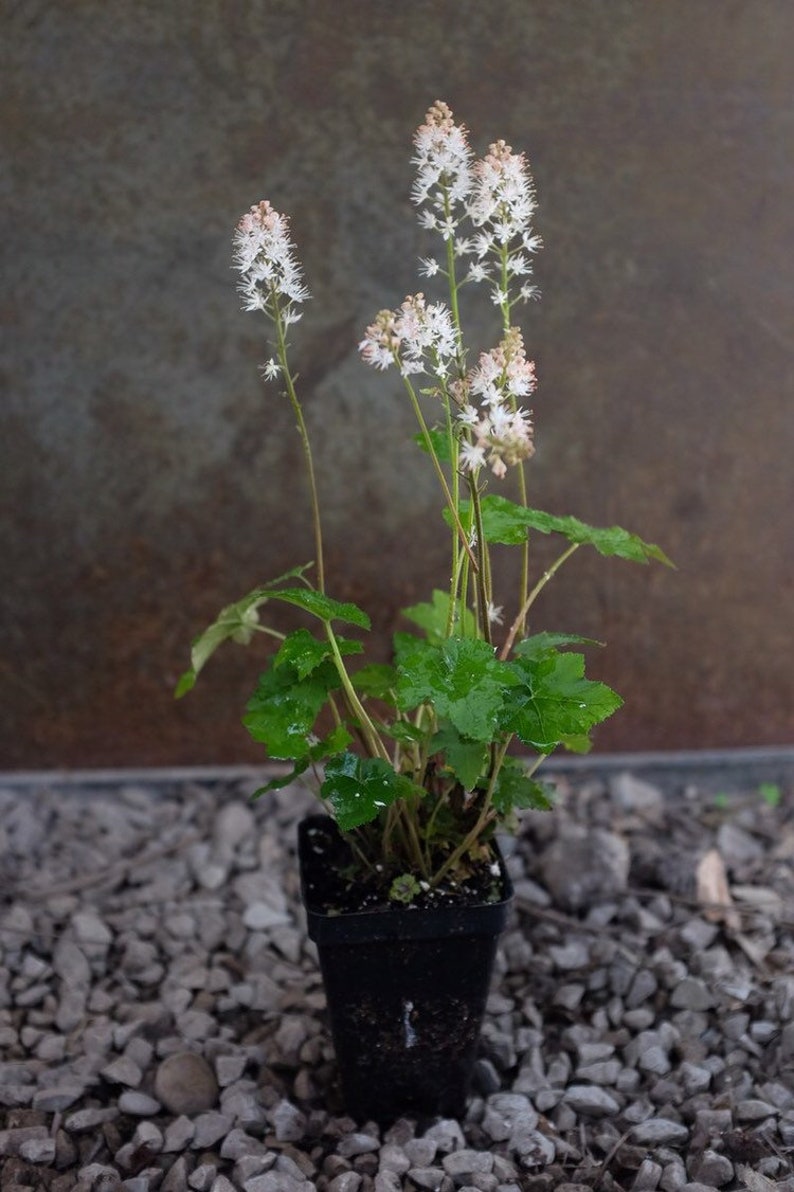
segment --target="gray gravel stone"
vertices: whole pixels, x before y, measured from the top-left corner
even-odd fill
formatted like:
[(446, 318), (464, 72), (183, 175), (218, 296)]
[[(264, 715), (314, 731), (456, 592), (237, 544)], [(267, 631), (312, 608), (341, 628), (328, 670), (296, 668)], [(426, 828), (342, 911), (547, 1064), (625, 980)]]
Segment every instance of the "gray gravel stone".
[(708, 1010), (715, 1005), (714, 998), (705, 982), (697, 978), (685, 977), (675, 988), (672, 992), (670, 1000), (672, 1006), (682, 1009), (698, 1011)]
[(654, 1146), (675, 1143), (681, 1144), (689, 1138), (689, 1130), (683, 1123), (660, 1117), (651, 1117), (635, 1125), (632, 1130), (632, 1137), (635, 1142), (640, 1145)]
[(462, 1177), (470, 1176), (476, 1173), (491, 1172), (493, 1168), (493, 1156), (488, 1151), (476, 1151), (466, 1148), (444, 1155), (442, 1162), (443, 1170), (459, 1182)]
[(281, 1142), (298, 1142), (304, 1137), (306, 1129), (306, 1117), (298, 1108), (285, 1098), (276, 1107), (271, 1116), (277, 1139)]
[(125, 1056), (119, 1056), (101, 1069), (101, 1075), (107, 1082), (128, 1086), (132, 1088), (138, 1088), (143, 1078), (143, 1074), (139, 1066), (132, 1060)]
[(233, 1118), (228, 1115), (217, 1112), (208, 1112), (195, 1117), (195, 1131), (191, 1146), (194, 1150), (201, 1150), (211, 1148), (228, 1134), (233, 1125)]
[(648, 1157), (643, 1160), (631, 1185), (631, 1192), (653, 1192), (659, 1185), (663, 1175), (663, 1166)]
[(127, 1090), (119, 1096), (118, 1105), (121, 1112), (136, 1117), (150, 1117), (159, 1112), (161, 1108), (160, 1102), (149, 1095), (136, 1090)]
[(566, 909), (576, 911), (598, 898), (607, 898), (626, 889), (630, 857), (625, 840), (614, 833), (597, 828), (590, 831), (570, 825), (561, 831), (559, 839), (553, 842), (540, 858), (544, 881), (555, 902)]
[(189, 1146), (195, 1133), (195, 1125), (191, 1119), (183, 1115), (170, 1121), (165, 1131), (162, 1150), (166, 1153), (181, 1152)]
[(375, 1177), (374, 1188), (374, 1192), (403, 1192), (403, 1183), (401, 1177), (397, 1172), (388, 1169), (379, 1171)]
[(80, 1100), (86, 1094), (88, 1086), (86, 1083), (76, 1083), (72, 1082), (52, 1088), (43, 1087), (37, 1090), (33, 1096), (32, 1101), (32, 1109), (44, 1112), (63, 1112)]
[(730, 1182), (734, 1177), (734, 1168), (732, 1162), (723, 1154), (707, 1147), (696, 1162), (692, 1165), (691, 1174), (694, 1180), (713, 1188), (722, 1187)]
[(420, 1192), (441, 1192), (445, 1174), (442, 1168), (436, 1167), (419, 1168), (415, 1167), (409, 1170), (408, 1177), (414, 1187)]
[(563, 1097), (564, 1102), (578, 1113), (596, 1117), (615, 1114), (619, 1112), (620, 1108), (619, 1102), (605, 1089), (596, 1086), (584, 1085), (570, 1085), (566, 1090)]
[(736, 1119), (740, 1122), (756, 1122), (777, 1115), (779, 1109), (765, 1101), (753, 1098), (740, 1100), (735, 1108)]

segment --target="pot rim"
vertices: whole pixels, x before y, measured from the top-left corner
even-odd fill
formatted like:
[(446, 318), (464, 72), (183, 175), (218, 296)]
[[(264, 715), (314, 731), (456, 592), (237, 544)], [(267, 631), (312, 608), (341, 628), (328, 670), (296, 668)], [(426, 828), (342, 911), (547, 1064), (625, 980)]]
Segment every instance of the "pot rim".
[(298, 851), (300, 866), (302, 900), (306, 911), (308, 936), (318, 944), (351, 944), (401, 939), (441, 939), (471, 936), (497, 936), (503, 930), (514, 895), (513, 886), (497, 841), (492, 842), (499, 865), (504, 897), (496, 902), (434, 908), (391, 907), (362, 911), (331, 913), (313, 908), (304, 858), (309, 847), (309, 834), (321, 826), (336, 825), (331, 816), (314, 814), (306, 817), (298, 824)]

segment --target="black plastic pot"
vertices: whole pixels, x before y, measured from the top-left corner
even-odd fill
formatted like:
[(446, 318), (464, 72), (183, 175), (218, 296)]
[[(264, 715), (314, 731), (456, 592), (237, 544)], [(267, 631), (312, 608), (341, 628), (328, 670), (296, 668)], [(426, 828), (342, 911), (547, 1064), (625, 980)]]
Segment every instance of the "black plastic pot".
[(299, 827), (299, 857), (309, 936), (317, 945), (346, 1109), (359, 1120), (391, 1121), (404, 1114), (459, 1117), (464, 1112), (499, 934), (504, 926), (513, 890), (499, 853), (504, 898), (499, 902), (428, 910), (403, 908), (330, 915), (317, 909), (317, 894), (324, 876), (311, 847), (313, 835), (335, 829), (328, 817), (317, 816), (306, 819)]

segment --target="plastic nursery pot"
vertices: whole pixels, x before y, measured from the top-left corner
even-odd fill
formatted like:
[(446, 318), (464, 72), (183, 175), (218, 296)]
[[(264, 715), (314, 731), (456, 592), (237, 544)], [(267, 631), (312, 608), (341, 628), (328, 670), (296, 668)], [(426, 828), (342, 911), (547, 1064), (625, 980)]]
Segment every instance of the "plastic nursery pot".
[(317, 908), (327, 870), (319, 856), (324, 851), (319, 842), (340, 841), (335, 824), (326, 816), (311, 816), (299, 825), (298, 853), (309, 937), (317, 944), (345, 1107), (358, 1120), (392, 1121), (401, 1115), (461, 1117), (464, 1112), (499, 936), (504, 926), (513, 892), (500, 852), (495, 850), (501, 873), (502, 899), (496, 902), (428, 909), (403, 907), (348, 913), (326, 913)]

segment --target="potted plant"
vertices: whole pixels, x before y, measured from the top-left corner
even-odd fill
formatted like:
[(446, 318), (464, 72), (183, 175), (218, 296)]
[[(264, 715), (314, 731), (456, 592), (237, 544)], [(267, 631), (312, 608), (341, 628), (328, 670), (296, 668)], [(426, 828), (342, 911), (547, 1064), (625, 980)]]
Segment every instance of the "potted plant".
[[(526, 158), (498, 140), (476, 161), (466, 131), (443, 102), (434, 103), (415, 135), (413, 198), (422, 226), (439, 237), (440, 253), (421, 262), (421, 273), (444, 283), (446, 300), (431, 301), (419, 292), (377, 315), (358, 346), (365, 365), (395, 372), (418, 423), (417, 451), (437, 477), (450, 553), (449, 586), (406, 610), (390, 664), (368, 662), (362, 636), (371, 626), (365, 610), (333, 597), (324, 562), (321, 516), (311, 446), (289, 353), (288, 333), (308, 295), (286, 217), (262, 201), (240, 219), (233, 250), (245, 309), (263, 313), (271, 327), (272, 354), (262, 372), (281, 389), (293, 409), (307, 470), (315, 543), (315, 564), (300, 566), (230, 604), (196, 640), (176, 694), (187, 692), (213, 652), (227, 638), (246, 644), (261, 632), (277, 642), (247, 706), (244, 725), (270, 758), (291, 763), (263, 792), (316, 772), (326, 817), (307, 820), (299, 834), (299, 858), (310, 933), (318, 944), (346, 1103), (356, 1115), (385, 1118), (405, 1111), (457, 1113), (462, 1109), (498, 938), (512, 891), (494, 836), (524, 808), (548, 808), (551, 794), (534, 774), (555, 749), (587, 750), (592, 729), (621, 706), (618, 694), (585, 676), (581, 646), (596, 644), (571, 633), (529, 630), (534, 602), (559, 568), (582, 546), (638, 562), (670, 562), (659, 548), (618, 527), (596, 528), (570, 516), (548, 514), (528, 505), (525, 469), (534, 452), (532, 415), (525, 405), (537, 382), (515, 319), (516, 308), (536, 296), (531, 259), (541, 243), (533, 230), (534, 190)], [(462, 288), (480, 288), (497, 319), (496, 344), (471, 355), (458, 304)], [(498, 592), (491, 557), (494, 544), (512, 545), (521, 556), (518, 590), (506, 598)], [(563, 540), (557, 560), (533, 577), (529, 547), (532, 531)], [(273, 601), (297, 607), (309, 622), (283, 635), (261, 619)], [(515, 500), (498, 491), (508, 474), (514, 479)]]

